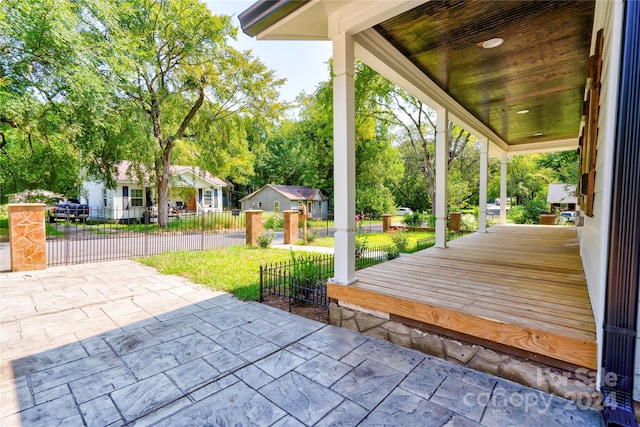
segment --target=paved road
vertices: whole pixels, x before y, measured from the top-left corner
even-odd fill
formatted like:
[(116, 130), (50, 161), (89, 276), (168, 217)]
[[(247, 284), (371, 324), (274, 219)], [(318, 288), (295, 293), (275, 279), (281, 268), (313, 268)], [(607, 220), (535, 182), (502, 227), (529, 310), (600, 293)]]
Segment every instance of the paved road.
[(446, 426), (450, 427), (561, 426), (602, 427), (602, 419), (596, 411), (578, 409), (572, 402), (471, 370), (383, 341), (317, 322), (253, 302), (242, 302), (222, 292), (214, 292), (175, 276), (159, 275), (155, 270), (128, 260), (103, 263), (56, 267), (37, 272), (0, 274), (1, 309), (0, 314), (0, 402), (2, 426), (199, 426), (330, 426)]

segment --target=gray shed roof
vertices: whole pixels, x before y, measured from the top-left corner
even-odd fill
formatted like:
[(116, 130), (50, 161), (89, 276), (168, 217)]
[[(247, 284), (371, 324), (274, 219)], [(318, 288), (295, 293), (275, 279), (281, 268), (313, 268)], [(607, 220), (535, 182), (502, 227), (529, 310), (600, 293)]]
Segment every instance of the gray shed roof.
[(547, 203), (577, 203), (576, 189), (576, 185), (572, 184), (566, 184), (561, 183), (557, 184), (549, 184), (548, 188)]
[(268, 184), (258, 190), (246, 196), (240, 200), (241, 202), (251, 198), (266, 188), (271, 188), (278, 192), (290, 200), (294, 201), (303, 200), (328, 200), (328, 197), (323, 194), (319, 189), (314, 189), (310, 187), (306, 186), (276, 185)]

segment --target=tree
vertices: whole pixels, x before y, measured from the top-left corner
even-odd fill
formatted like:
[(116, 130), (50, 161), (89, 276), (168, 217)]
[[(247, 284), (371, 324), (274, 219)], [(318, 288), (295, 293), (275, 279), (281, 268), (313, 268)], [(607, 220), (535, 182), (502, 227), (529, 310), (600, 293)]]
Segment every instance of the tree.
[[(435, 198), (436, 190), (435, 161), (435, 111), (419, 100), (378, 74), (368, 66), (362, 66), (359, 71), (368, 78), (369, 98), (379, 108), (371, 109), (363, 113), (372, 117), (381, 122), (399, 129), (398, 139), (406, 143), (410, 150), (405, 151), (405, 155), (412, 155), (417, 161), (417, 165), (426, 179), (428, 194), (432, 202)], [(449, 144), (449, 155), (447, 160), (449, 164), (463, 153), (467, 144), (471, 139), (472, 134), (449, 121), (447, 131), (447, 140)], [(435, 214), (435, 208), (432, 203), (432, 210)]]
[(282, 82), (275, 79), (274, 74), (248, 52), (240, 52), (228, 46), (227, 41), (237, 33), (228, 16), (212, 16), (205, 5), (196, 0), (139, 0), (134, 2), (96, 3), (82, 12), (87, 25), (85, 29), (94, 40), (100, 57), (99, 70), (117, 97), (130, 101), (136, 110), (147, 118), (146, 128), (153, 142), (153, 148), (148, 152), (145, 148), (142, 161), (152, 164), (158, 193), (159, 225), (167, 225), (168, 209), (167, 201), (171, 160), (174, 148), (182, 141), (192, 149), (199, 149), (196, 158), (209, 157), (208, 164), (217, 173), (228, 167), (230, 147), (251, 159), (237, 131), (242, 128), (243, 117), (253, 115), (268, 119), (276, 116), (280, 106), (272, 101), (278, 98), (277, 88)]

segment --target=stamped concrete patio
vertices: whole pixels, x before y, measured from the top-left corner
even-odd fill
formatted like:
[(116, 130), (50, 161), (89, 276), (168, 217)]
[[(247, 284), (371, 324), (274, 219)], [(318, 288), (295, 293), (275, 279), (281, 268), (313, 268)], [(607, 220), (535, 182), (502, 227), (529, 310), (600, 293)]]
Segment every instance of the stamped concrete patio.
[(577, 408), (574, 403), (350, 331), (325, 325), (253, 302), (242, 302), (225, 293), (213, 292), (175, 276), (164, 276), (131, 260), (53, 268), (33, 273), (0, 273), (1, 309), (1, 426), (110, 426), (131, 425), (194, 426), (215, 425), (224, 426), (381, 425), (404, 426), (602, 426), (601, 416), (596, 411)]

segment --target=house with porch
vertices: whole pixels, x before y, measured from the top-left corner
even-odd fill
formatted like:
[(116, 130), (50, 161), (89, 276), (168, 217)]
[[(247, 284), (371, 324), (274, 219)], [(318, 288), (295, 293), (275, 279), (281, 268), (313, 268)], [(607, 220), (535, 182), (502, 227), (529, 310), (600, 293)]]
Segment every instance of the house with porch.
[[(82, 184), (81, 199), (91, 207), (90, 219), (102, 219), (122, 221), (127, 222), (143, 218), (143, 211), (155, 207), (157, 200), (154, 185), (150, 180), (144, 169), (137, 170), (130, 161), (123, 161), (116, 166), (114, 177), (116, 183), (115, 188), (110, 188), (102, 181), (87, 177)], [(199, 167), (172, 165), (170, 170), (169, 197), (170, 209), (175, 212), (188, 210), (194, 212), (217, 212), (222, 211), (222, 188), (226, 186), (225, 182)]]
[(258, 190), (246, 196), (240, 200), (242, 210), (246, 210), (257, 209), (269, 212), (280, 213), (284, 210), (296, 209), (305, 206), (308, 217), (323, 219), (327, 217), (328, 213), (328, 202), (329, 198), (322, 193), (319, 189), (315, 189), (308, 186), (278, 185), (267, 184)]
[[(603, 395), (603, 415), (608, 425), (635, 425), (633, 402), (640, 400), (640, 362), (636, 362), (640, 239), (640, 148), (640, 1), (556, 1), (534, 0), (512, 1), (344, 0), (272, 1), (260, 0), (238, 16), (244, 33), (262, 40), (328, 40), (333, 44), (335, 232), (335, 272), (327, 291), (335, 303), (331, 310), (376, 316), (383, 322), (395, 321), (410, 331), (408, 342), (416, 330), (454, 339), (500, 354), (517, 356), (518, 363), (535, 363), (565, 375), (570, 381), (589, 378)], [(356, 57), (436, 111), (436, 247), (355, 273), (355, 202), (354, 61)], [(577, 185), (580, 227), (570, 228), (506, 226), (505, 204), (500, 205), (500, 226), (486, 227), (487, 164), (490, 157), (501, 159), (501, 201), (506, 199), (507, 156), (579, 149), (581, 178)], [(447, 127), (449, 120), (472, 132), (480, 143), (479, 233), (449, 243), (446, 239), (447, 209)], [(504, 367), (496, 367), (496, 373), (509, 377)], [(546, 387), (554, 387), (553, 382), (542, 379)]]

